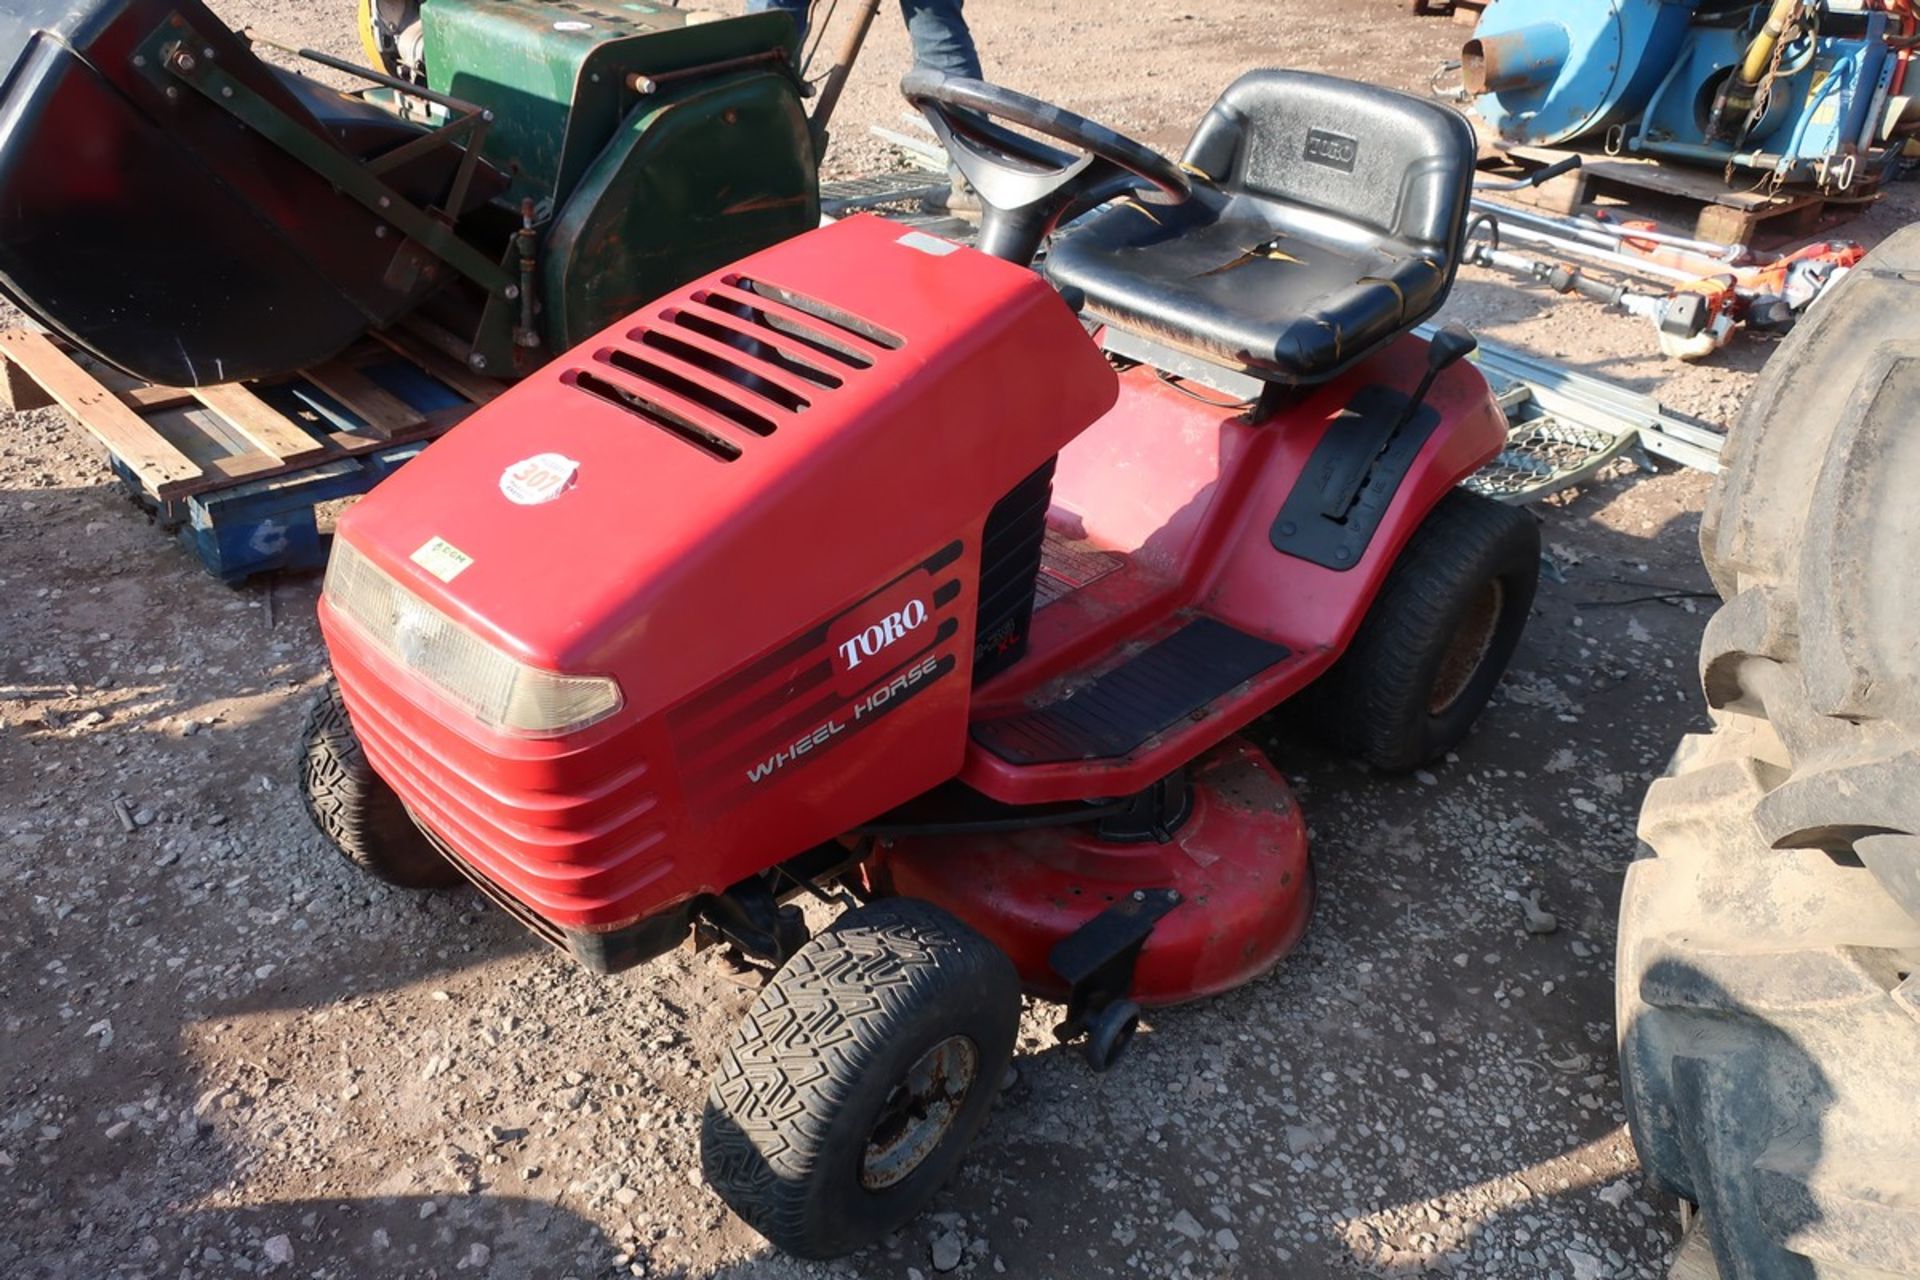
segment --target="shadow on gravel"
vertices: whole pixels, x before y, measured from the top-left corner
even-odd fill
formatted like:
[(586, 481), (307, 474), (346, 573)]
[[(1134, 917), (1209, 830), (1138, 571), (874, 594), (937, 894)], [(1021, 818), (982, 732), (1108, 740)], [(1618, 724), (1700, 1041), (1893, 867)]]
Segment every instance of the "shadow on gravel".
[[(254, 1114), (279, 1091), (305, 1092), (325, 1073), (324, 1064), (250, 1058), (207, 1074), (188, 1047), (196, 1035), (229, 1033), (255, 1014), (320, 1011), (373, 1003), (400, 988), (447, 979), (472, 965), (497, 961), (538, 945), (461, 890), (422, 896), (406, 909), (459, 920), (475, 951), (450, 962), (421, 952), (379, 969), (331, 964), (323, 948), (306, 949), (288, 939), (269, 975), (243, 995), (206, 998), (189, 983), (254, 963), (258, 953), (232, 933), (233, 952), (203, 951), (173, 991), (149, 994), (136, 1014), (123, 1008), (94, 1024), (100, 1054), (111, 1050), (112, 1070), (93, 1067), (87, 1049), (29, 1062), (20, 1043), (7, 1045), (0, 1115), (20, 1116), (38, 1100), (42, 1125), (29, 1148), (13, 1145), (0, 1185), (12, 1184), (11, 1216), (0, 1230), (0, 1272), (13, 1280), (102, 1276), (101, 1256), (120, 1259), (115, 1277), (283, 1274), (340, 1277), (478, 1274), (525, 1276), (603, 1271), (617, 1251), (595, 1222), (543, 1200), (493, 1194), (345, 1196), (192, 1208), (244, 1185), (261, 1149), (274, 1147), (286, 1121)], [(12, 1026), (58, 1024), (96, 984), (77, 992), (58, 982), (29, 982), (26, 956), (8, 947), (0, 971), (0, 995)], [(302, 1096), (296, 1105), (321, 1124), (347, 1104)], [(360, 1122), (378, 1124), (382, 1099), (369, 1097)]]
[[(459, 1165), (443, 1172), (428, 1152), (390, 1151), (439, 1186), (466, 1180), (466, 1194), (363, 1194), (400, 1189), (410, 1170), (301, 1166), (300, 1199), (276, 1200), (287, 1170), (262, 1183), (255, 1171), (283, 1156), (281, 1136), (294, 1123), (328, 1136), (381, 1125), (388, 1107), (432, 1107), (448, 1079), (422, 1080), (420, 1061), (445, 1047), (423, 1037), (399, 1056), (400, 1088), (361, 1087), (358, 1063), (305, 1060), (258, 1036), (263, 1023), (361, 1016), (383, 1023), (394, 993), (444, 984), (542, 945), (465, 889), (406, 896), (313, 860), (332, 857), (314, 833), (264, 817), (245, 769), (290, 787), (299, 699), (181, 737), (178, 698), (126, 689), (144, 712), (70, 728), (63, 721), (11, 726), (0, 740), (0, 774), (19, 781), (40, 774), (77, 784), (85, 798), (53, 817), (54, 839), (24, 824), (0, 835), (10, 911), (0, 924), (0, 1274), (11, 1280), (277, 1275), (325, 1277), (602, 1275), (620, 1255), (670, 1276), (562, 1202), (493, 1192), (484, 1147), (469, 1130), (445, 1135)], [(90, 769), (94, 756), (143, 763), (186, 784), (177, 800), (127, 804), (123, 831)], [(66, 900), (28, 895), (49, 862), (74, 863), (85, 890)], [(32, 696), (27, 682), (0, 684), (0, 699)], [(214, 792), (195, 770), (226, 777)], [(236, 683), (221, 698), (259, 691)], [(311, 1195), (332, 1185), (355, 1194)]]
[[(1806, 1047), (1759, 1008), (1730, 992), (1714, 977), (1682, 959), (1656, 959), (1641, 975), (1635, 1002), (1641, 1010), (1622, 1035), (1622, 1059), (1631, 1065), (1627, 1091), (1636, 1144), (1669, 1192), (1698, 1205), (1701, 1213), (1679, 1249), (1672, 1280), (1715, 1280), (1720, 1274), (1764, 1274), (1802, 1264), (1801, 1250), (1819, 1257), (1824, 1215), (1810, 1193), (1810, 1174), (1821, 1168), (1825, 1117), (1837, 1100), (1833, 1085)], [(1854, 1249), (1871, 1250), (1870, 1216), (1843, 1228)]]
[[(301, 1200), (262, 1204), (210, 1214), (187, 1213), (137, 1245), (128, 1261), (153, 1266), (155, 1275), (185, 1273), (187, 1262), (159, 1240), (205, 1237), (226, 1242), (201, 1245), (191, 1262), (215, 1274), (283, 1271), (290, 1275), (327, 1275), (349, 1280), (377, 1277), (472, 1275), (535, 1277), (601, 1273), (616, 1251), (613, 1242), (592, 1221), (541, 1200), (485, 1194), (461, 1197), (404, 1196)], [(649, 1268), (646, 1274), (672, 1280), (686, 1272)], [(604, 1260), (601, 1267), (583, 1268), (577, 1260), (588, 1257)]]

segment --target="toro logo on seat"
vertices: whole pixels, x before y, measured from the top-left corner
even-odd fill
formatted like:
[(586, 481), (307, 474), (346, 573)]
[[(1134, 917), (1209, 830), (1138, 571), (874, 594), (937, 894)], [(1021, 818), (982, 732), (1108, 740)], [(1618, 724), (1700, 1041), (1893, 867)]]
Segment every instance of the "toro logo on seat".
[(1356, 138), (1319, 128), (1313, 128), (1308, 131), (1303, 158), (1312, 163), (1350, 173), (1354, 171), (1358, 150)]
[(925, 601), (916, 597), (853, 635), (837, 646), (837, 652), (844, 662), (846, 671), (856, 668), (867, 659), (875, 657), (926, 622), (929, 613)]

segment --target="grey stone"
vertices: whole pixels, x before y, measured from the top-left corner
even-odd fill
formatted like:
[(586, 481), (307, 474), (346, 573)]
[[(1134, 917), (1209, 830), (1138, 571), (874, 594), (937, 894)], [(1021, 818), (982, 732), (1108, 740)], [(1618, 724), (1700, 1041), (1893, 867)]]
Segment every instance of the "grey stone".
[(959, 1264), (964, 1252), (964, 1241), (958, 1232), (950, 1229), (944, 1231), (933, 1239), (930, 1252), (932, 1264), (936, 1272), (944, 1273), (953, 1271)]

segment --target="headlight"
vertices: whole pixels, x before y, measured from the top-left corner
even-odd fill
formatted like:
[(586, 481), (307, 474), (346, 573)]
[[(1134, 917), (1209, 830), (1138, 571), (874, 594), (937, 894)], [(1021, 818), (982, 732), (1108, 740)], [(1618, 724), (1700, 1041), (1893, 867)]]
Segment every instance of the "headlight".
[(325, 576), (324, 593), (334, 609), (395, 663), (411, 671), (490, 728), (546, 737), (579, 729), (612, 715), (621, 706), (622, 694), (616, 682), (607, 677), (562, 675), (522, 664), (465, 629), (397, 583), (344, 540), (336, 539)]

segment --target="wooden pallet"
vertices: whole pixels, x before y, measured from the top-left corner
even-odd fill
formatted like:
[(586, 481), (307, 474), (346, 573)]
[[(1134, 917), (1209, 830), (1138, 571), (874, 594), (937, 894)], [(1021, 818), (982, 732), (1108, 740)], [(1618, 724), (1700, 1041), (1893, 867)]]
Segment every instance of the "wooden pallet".
[(214, 574), (229, 582), (272, 569), (314, 567), (324, 560), (316, 508), (322, 503), (362, 493), (498, 392), (505, 385), (473, 374), (428, 344), (405, 334), (377, 334), (321, 367), (254, 383), (178, 389), (139, 382), (90, 357), (54, 335), (25, 328), (0, 332), (0, 401), (9, 409), (60, 406), (106, 448), (116, 475), (164, 527), (177, 530)]
[[(1691, 217), (1693, 236), (1729, 245), (1749, 245), (1758, 234), (1797, 239), (1815, 233), (1827, 220), (1852, 216), (1864, 201), (1834, 201), (1816, 192), (1790, 189), (1779, 193), (1728, 186), (1721, 171), (1640, 157), (1617, 157), (1582, 152), (1582, 167), (1536, 187), (1501, 194), (1501, 198), (1564, 214), (1606, 197), (1621, 200), (1649, 214), (1664, 213), (1675, 223)], [(1542, 147), (1493, 148), (1483, 145), (1480, 168), (1489, 175), (1522, 176), (1568, 157), (1572, 151)]]
[(1481, 14), (1490, 0), (1404, 0), (1409, 11), (1416, 16), (1451, 16), (1455, 24), (1471, 26), (1477, 24)]

